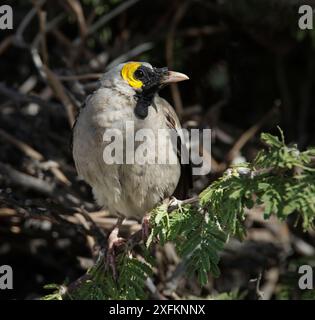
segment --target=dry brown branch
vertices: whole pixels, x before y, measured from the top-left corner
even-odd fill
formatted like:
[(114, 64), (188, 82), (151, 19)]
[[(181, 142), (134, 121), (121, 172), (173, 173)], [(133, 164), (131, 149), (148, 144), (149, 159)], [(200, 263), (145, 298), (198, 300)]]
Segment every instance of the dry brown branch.
[(275, 116), (278, 110), (278, 106), (276, 106), (270, 110), (259, 122), (255, 124), (242, 134), (233, 146), (231, 150), (228, 153), (226, 157), (226, 158), (229, 164), (237, 155), (250, 139), (254, 137), (256, 134), (267, 121), (271, 119), (271, 117)]
[(261, 289), (261, 290), (263, 293), (263, 300), (270, 300), (275, 292), (279, 280), (280, 272), (279, 268), (275, 267), (276, 268), (271, 268), (271, 269), (265, 272), (265, 277), (264, 277), (266, 281), (263, 285)]
[[(45, 27), (46, 28), (42, 31), (46, 34), (50, 32), (53, 32), (64, 19), (65, 17), (65, 13), (62, 12), (51, 20), (46, 23)], [(35, 37), (32, 42), (30, 46), (30, 49), (34, 48), (38, 48), (41, 41), (42, 35), (42, 34), (40, 31)]]
[[(172, 23), (166, 39), (166, 58), (167, 64), (170, 69), (172, 69), (174, 65), (174, 40), (176, 29), (178, 25), (184, 16), (189, 6), (190, 2), (191, 1), (185, 1), (184, 3), (180, 3), (180, 5), (176, 12)], [(176, 112), (180, 118), (183, 112), (183, 106), (182, 101), (178, 87), (176, 83), (174, 83), (170, 85), (172, 97), (174, 102)]]
[(7, 37), (0, 42), (0, 56), (5, 53), (5, 52), (13, 43), (14, 36), (13, 38), (13, 36), (9, 36)]
[(47, 102), (42, 99), (38, 97), (29, 95), (23, 94), (18, 91), (11, 88), (10, 88), (3, 83), (0, 82), (0, 92), (2, 95), (7, 97), (14, 102), (19, 103), (25, 103), (32, 102), (36, 103), (41, 106), (55, 106), (53, 103)]
[(86, 21), (84, 15), (83, 9), (80, 2), (77, 0), (67, 0), (67, 2), (74, 13), (78, 22), (79, 29), (81, 40), (82, 43), (87, 33), (87, 26)]
[(70, 126), (72, 128), (73, 125), (75, 120), (75, 107), (71, 100), (66, 93), (64, 88), (61, 82), (58, 78), (53, 71), (51, 71), (48, 67), (44, 65), (43, 68), (47, 77), (47, 80), (56, 95), (61, 101), (65, 107), (67, 113)]
[(70, 49), (72, 47), (72, 43), (70, 39), (62, 32), (56, 28), (51, 31), (51, 34), (55, 36), (57, 41), (61, 43), (63, 45), (67, 47), (67, 49)]
[(8, 142), (12, 144), (20, 150), (25, 154), (31, 158), (35, 160), (41, 161), (44, 159), (43, 155), (38, 152), (30, 146), (27, 144), (17, 139), (13, 136), (2, 129), (0, 127), (0, 137)]
[(198, 27), (199, 28), (195, 27), (189, 28), (185, 30), (179, 32), (175, 34), (179, 36), (194, 37), (203, 36), (207, 36), (219, 33), (223, 33), (227, 31), (226, 27), (222, 26), (218, 27), (216, 27), (209, 25), (210, 26), (206, 25), (208, 26)]
[(147, 43), (143, 43), (133, 48), (127, 52), (122, 54), (112, 61), (107, 65), (106, 70), (108, 70), (120, 63), (122, 63), (134, 58), (134, 57), (139, 55), (143, 53), (152, 49), (153, 47), (153, 43), (149, 42), (145, 42)]
[[(96, 243), (95, 238), (88, 234), (86, 236), (88, 246), (91, 252), (92, 257), (94, 257), (96, 252), (95, 251), (96, 247)], [(79, 221), (82, 225), (87, 231), (90, 231), (90, 226), (86, 219), (83, 215), (79, 213), (75, 213), (74, 215)]]
[[(29, 46), (25, 43), (23, 35), (26, 29), (34, 17), (35, 17), (37, 10), (34, 6), (25, 16), (21, 23), (19, 25), (15, 34), (14, 40), (14, 44), (21, 47), (27, 47)], [(40, 7), (47, 1), (45, 0), (39, 0), (37, 3)]]
[(47, 46), (46, 37), (46, 17), (47, 19), (46, 13), (41, 8), (41, 2), (37, 0), (34, 0), (32, 1), (36, 9), (39, 21), (39, 25), (40, 41), (42, 55), (44, 64), (47, 65), (49, 64), (49, 58)]
[(102, 73), (90, 73), (88, 74), (75, 75), (63, 76), (58, 76), (59, 80), (64, 81), (71, 81), (78, 80), (76, 81), (85, 80), (91, 80), (89, 79), (98, 80), (102, 75)]
[[(93, 35), (97, 31), (112, 19), (114, 18), (126, 10), (130, 7), (134, 5), (141, 0), (128, 0), (123, 2), (114, 9), (108, 13), (109, 14), (104, 15), (92, 25), (89, 28), (87, 32), (87, 36)], [(79, 41), (77, 37), (76, 42)]]
[(52, 196), (53, 193), (55, 188), (55, 184), (49, 183), (41, 179), (36, 178), (27, 174), (20, 172), (9, 165), (8, 165), (4, 163), (0, 162), (0, 173), (6, 177), (12, 184), (26, 189), (33, 190), (37, 192), (45, 195)]
[(36, 39), (33, 41), (31, 53), (35, 64), (41, 74), (47, 81), (53, 90), (56, 95), (61, 101), (66, 109), (70, 126), (71, 127), (73, 126), (75, 119), (75, 107), (71, 100), (66, 93), (64, 88), (61, 82), (58, 78), (54, 73), (48, 66), (48, 57), (47, 46), (45, 38), (45, 34), (47, 30), (45, 14), (44, 13), (39, 5), (38, 1), (33, 0), (35, 6), (39, 17), (40, 27), (40, 35), (42, 51), (43, 59), (40, 56), (37, 51), (37, 43)]
[(50, 170), (56, 178), (58, 181), (67, 186), (71, 186), (71, 182), (69, 180), (61, 170), (58, 163), (54, 161), (48, 160), (50, 161), (42, 162), (38, 165), (46, 170)]
[[(44, 160), (44, 156), (33, 148), (24, 142), (16, 138), (2, 129), (0, 129), (0, 137), (16, 147), (26, 155), (31, 158), (38, 161), (42, 161)], [(45, 170), (51, 170), (51, 171), (60, 182), (66, 185), (71, 185), (71, 183), (63, 173), (58, 167), (58, 164), (55, 162), (46, 162)], [(41, 165), (43, 168), (43, 163)]]

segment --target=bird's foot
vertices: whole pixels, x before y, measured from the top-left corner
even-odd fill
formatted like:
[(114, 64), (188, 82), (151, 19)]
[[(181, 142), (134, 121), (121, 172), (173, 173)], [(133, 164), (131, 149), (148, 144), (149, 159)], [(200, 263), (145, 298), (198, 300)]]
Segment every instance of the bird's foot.
[(147, 214), (143, 217), (142, 222), (142, 239), (145, 244), (150, 234), (150, 216), (151, 215)]
[(111, 232), (108, 238), (108, 245), (106, 259), (107, 264), (109, 265), (112, 270), (113, 276), (114, 279), (117, 280), (116, 256), (116, 249), (122, 245), (127, 241), (123, 238), (118, 236), (120, 223), (118, 224), (117, 222), (117, 224)]
[(169, 201), (168, 204), (167, 208), (168, 212), (170, 212), (178, 208), (180, 210), (182, 210), (183, 201), (181, 200), (179, 200), (172, 196)]

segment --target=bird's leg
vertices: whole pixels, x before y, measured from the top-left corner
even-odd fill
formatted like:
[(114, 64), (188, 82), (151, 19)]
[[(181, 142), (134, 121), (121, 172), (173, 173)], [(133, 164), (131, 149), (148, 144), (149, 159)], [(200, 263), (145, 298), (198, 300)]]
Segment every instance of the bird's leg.
[(116, 224), (110, 233), (108, 239), (108, 249), (111, 250), (115, 247), (116, 247), (122, 244), (125, 240), (124, 238), (118, 237), (119, 231), (119, 229), (122, 224), (124, 220), (124, 218), (123, 217), (119, 217), (116, 223)]
[(114, 279), (116, 280), (117, 278), (117, 274), (115, 258), (115, 247), (119, 246), (125, 242), (125, 239), (118, 237), (119, 231), (119, 229), (122, 224), (124, 220), (124, 218), (119, 216), (116, 224), (109, 235), (108, 240), (108, 242), (107, 261), (112, 270)]
[(144, 243), (145, 243), (149, 236), (150, 232), (150, 214), (146, 213), (148, 214), (145, 214), (142, 220), (142, 239)]

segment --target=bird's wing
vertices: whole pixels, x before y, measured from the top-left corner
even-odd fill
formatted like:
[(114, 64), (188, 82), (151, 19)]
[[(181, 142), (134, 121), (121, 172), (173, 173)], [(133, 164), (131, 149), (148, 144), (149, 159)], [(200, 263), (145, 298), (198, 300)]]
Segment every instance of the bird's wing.
[(71, 152), (73, 150), (73, 146), (74, 132), (76, 124), (77, 124), (78, 118), (80, 114), (80, 110), (82, 110), (86, 105), (86, 101), (84, 101), (81, 105), (79, 109), (76, 114), (74, 122), (72, 126), (72, 128), (70, 138), (70, 148)]
[[(188, 151), (186, 146), (180, 135), (178, 135), (176, 150), (177, 148), (177, 155), (181, 165), (181, 175), (177, 186), (174, 192), (174, 196), (179, 199), (186, 199), (188, 195), (188, 190), (192, 188), (192, 169)], [(177, 132), (181, 127), (180, 122), (178, 118), (176, 113), (170, 104), (164, 99), (158, 96), (156, 103), (160, 106), (165, 117), (167, 126), (170, 129), (175, 129)], [(182, 164), (181, 161), (182, 152), (185, 153), (183, 158), (189, 159), (189, 164)]]

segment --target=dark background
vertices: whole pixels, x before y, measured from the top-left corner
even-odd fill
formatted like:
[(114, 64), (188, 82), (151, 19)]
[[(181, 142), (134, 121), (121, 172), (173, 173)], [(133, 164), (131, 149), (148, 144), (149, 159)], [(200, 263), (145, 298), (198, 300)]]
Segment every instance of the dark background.
[[(305, 3), (315, 6), (314, 1), (282, 0), (226, 0), (156, 1), (84, 0), (6, 1), (14, 11), (14, 29), (0, 32), (0, 264), (10, 264), (14, 270), (14, 291), (0, 291), (0, 297), (14, 299), (33, 299), (48, 293), (42, 287), (47, 284), (74, 280), (84, 272), (91, 259), (84, 228), (75, 215), (75, 208), (84, 205), (88, 211), (97, 211), (88, 187), (77, 179), (70, 150), (71, 133), (70, 124), (85, 96), (96, 88), (98, 75), (114, 64), (130, 60), (147, 61), (158, 67), (164, 66), (188, 74), (191, 80), (164, 90), (160, 94), (173, 104), (184, 126), (213, 129), (212, 160), (212, 171), (209, 176), (196, 179), (193, 191), (198, 192), (223, 173), (232, 161), (250, 161), (262, 146), (259, 141), (259, 132), (278, 133), (277, 125), (282, 128), (288, 143), (296, 143), (302, 149), (315, 144), (314, 124), (315, 120), (314, 101), (315, 34), (313, 30), (302, 31), (298, 29), (298, 6)], [(200, 289), (194, 279), (181, 278), (175, 293), (166, 298), (216, 296), (220, 294), (219, 298), (257, 299), (256, 280), (262, 274), (261, 284), (269, 293), (268, 298), (309, 298), (310, 292), (298, 292), (296, 266), (304, 262), (315, 263), (315, 232), (301, 233), (299, 226), (293, 228), (294, 220), (283, 223), (262, 220), (259, 209), (248, 214), (248, 236), (244, 244), (232, 240), (222, 257), (220, 279), (211, 279), (208, 286)], [(171, 246), (165, 249), (159, 248), (156, 253), (160, 269), (156, 272), (154, 282), (162, 293), (167, 285), (167, 277), (174, 269), (177, 261)], [(105, 215), (100, 220), (107, 230), (112, 224)], [(94, 30), (98, 22), (105, 17), (107, 21)], [(74, 76), (89, 75), (81, 80)], [(41, 62), (50, 69), (43, 69)]]

